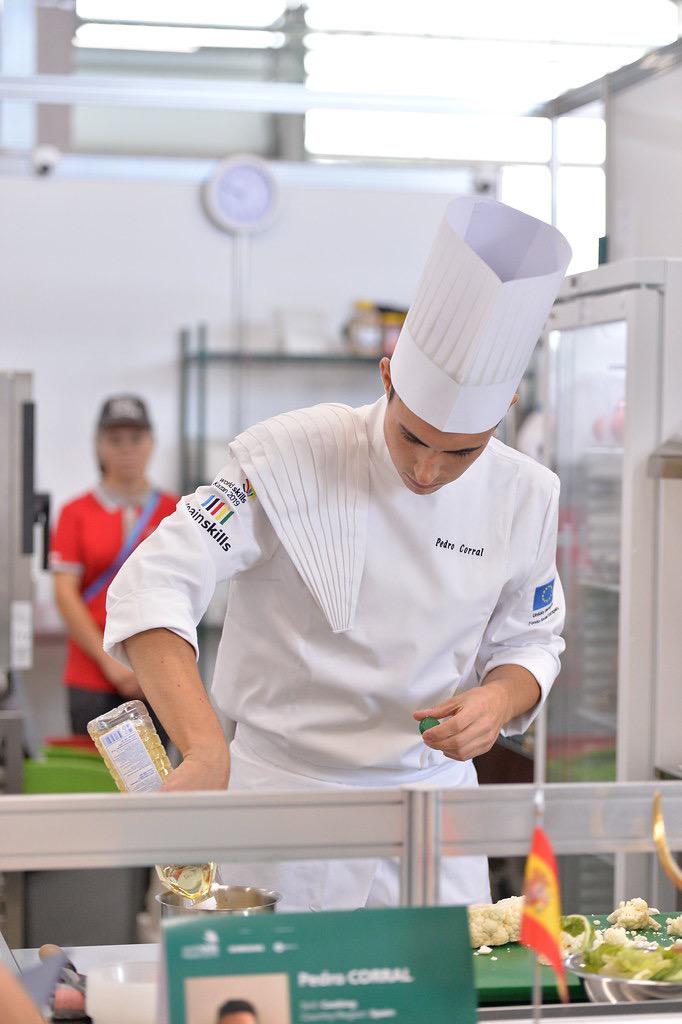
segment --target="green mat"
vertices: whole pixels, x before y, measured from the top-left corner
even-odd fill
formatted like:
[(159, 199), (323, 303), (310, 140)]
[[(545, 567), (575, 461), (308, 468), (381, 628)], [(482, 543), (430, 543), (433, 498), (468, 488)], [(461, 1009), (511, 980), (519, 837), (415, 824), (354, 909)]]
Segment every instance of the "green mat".
[(85, 747), (71, 746), (47, 745), (42, 748), (42, 752), (43, 756), (49, 759), (56, 758), (79, 759), (78, 760), (84, 759), (87, 761), (101, 764), (103, 763), (100, 755), (96, 749), (92, 749)]
[[(480, 1005), (520, 1003), (529, 1004), (532, 999), (534, 957), (530, 950), (514, 943), (509, 945), (493, 948), (493, 954), (474, 956), (474, 974)], [(559, 996), (551, 969), (542, 967), (543, 989), (543, 1003), (559, 1003)], [(668, 944), (674, 941), (667, 935), (665, 924), (667, 917), (679, 917), (679, 912), (672, 912), (654, 916), (662, 927), (660, 932), (646, 931), (642, 933), (651, 940)], [(585, 1002), (586, 998), (580, 979), (569, 973), (567, 979), (571, 1002)], [(593, 916), (589, 919), (599, 928), (610, 927), (606, 914)]]
[(84, 756), (80, 753), (73, 757), (68, 757), (61, 752), (56, 757), (51, 754), (43, 760), (28, 759), (24, 761), (24, 794), (44, 794), (90, 792), (117, 792), (117, 787), (100, 757), (93, 758), (89, 755)]
[(615, 749), (611, 748), (589, 751), (583, 754), (559, 758), (550, 758), (547, 762), (547, 782), (578, 782), (615, 781), (616, 775), (616, 760)]

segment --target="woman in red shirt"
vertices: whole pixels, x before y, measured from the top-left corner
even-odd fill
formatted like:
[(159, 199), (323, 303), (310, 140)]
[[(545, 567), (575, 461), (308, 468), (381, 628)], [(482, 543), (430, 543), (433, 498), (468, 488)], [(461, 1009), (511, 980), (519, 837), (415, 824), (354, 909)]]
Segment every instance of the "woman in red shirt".
[(71, 726), (74, 734), (86, 734), (88, 721), (125, 701), (142, 695), (134, 673), (103, 652), (102, 646), (108, 585), (132, 550), (175, 508), (177, 497), (153, 489), (147, 481), (146, 470), (153, 448), (152, 428), (144, 401), (135, 396), (121, 395), (108, 399), (103, 405), (97, 426), (96, 447), (102, 478), (93, 490), (65, 505), (61, 512), (51, 543), (51, 568), (54, 574), (56, 601), (69, 633), (68, 650), (64, 679), (68, 689)]

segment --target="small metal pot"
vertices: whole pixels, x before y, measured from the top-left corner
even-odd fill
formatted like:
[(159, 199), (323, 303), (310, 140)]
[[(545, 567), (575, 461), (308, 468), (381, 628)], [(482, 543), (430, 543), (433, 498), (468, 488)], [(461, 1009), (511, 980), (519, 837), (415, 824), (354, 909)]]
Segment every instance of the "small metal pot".
[(565, 959), (566, 967), (583, 981), (588, 996), (591, 1002), (617, 1004), (658, 1000), (676, 1001), (682, 999), (682, 984), (676, 982), (654, 981), (637, 981), (621, 978), (610, 978), (586, 971), (582, 954), (575, 954)]
[[(281, 896), (278, 892), (265, 890), (249, 886), (222, 885), (217, 883), (212, 886), (208, 897), (196, 903), (178, 894), (168, 891), (156, 894), (155, 898), (161, 906), (161, 917), (170, 917), (190, 915), (205, 915), (226, 914), (246, 916), (274, 912)], [(206, 902), (215, 899), (215, 906), (206, 906)]]

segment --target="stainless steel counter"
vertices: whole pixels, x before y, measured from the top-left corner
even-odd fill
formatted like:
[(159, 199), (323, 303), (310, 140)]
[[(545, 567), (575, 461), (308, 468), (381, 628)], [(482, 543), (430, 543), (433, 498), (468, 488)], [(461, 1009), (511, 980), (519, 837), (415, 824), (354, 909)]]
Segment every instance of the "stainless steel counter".
[[(582, 1024), (607, 1018), (610, 1024), (661, 1024), (679, 1022), (682, 1018), (682, 1002), (632, 1005), (625, 1007), (600, 1004), (588, 1004), (568, 1006), (548, 1006), (543, 1008), (543, 1020), (559, 1021), (563, 1024)], [(124, 946), (68, 947), (64, 950), (80, 972), (87, 974), (89, 968), (121, 961), (154, 961), (158, 956), (159, 947), (155, 944), (136, 944)], [(529, 1007), (490, 1007), (479, 1010), (479, 1021), (483, 1024), (500, 1024), (511, 1021), (521, 1024), (533, 1024), (532, 1012)], [(38, 951), (34, 949), (15, 950), (15, 957), (22, 971), (38, 963)]]
[[(158, 945), (153, 943), (142, 944), (84, 947), (65, 947), (65, 952), (79, 972), (86, 974), (90, 968), (113, 963), (119, 961), (149, 961), (158, 959)], [(21, 949), (13, 951), (15, 958), (22, 972), (39, 963), (38, 949)]]

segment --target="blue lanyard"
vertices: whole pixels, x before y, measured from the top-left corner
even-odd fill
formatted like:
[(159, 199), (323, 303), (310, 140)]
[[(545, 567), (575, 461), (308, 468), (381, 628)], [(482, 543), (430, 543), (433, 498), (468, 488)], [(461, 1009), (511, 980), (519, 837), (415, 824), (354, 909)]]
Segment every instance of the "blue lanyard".
[(113, 579), (134, 549), (158, 507), (160, 500), (160, 493), (152, 491), (147, 501), (133, 527), (111, 564), (88, 586), (81, 596), (86, 603), (92, 601)]

